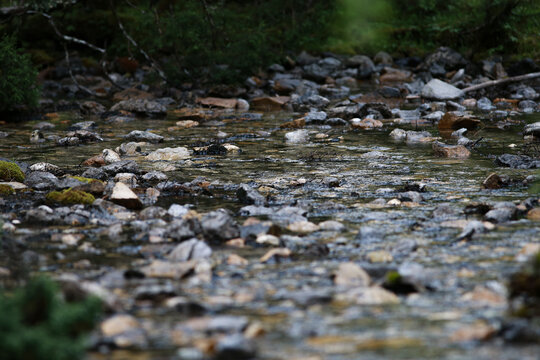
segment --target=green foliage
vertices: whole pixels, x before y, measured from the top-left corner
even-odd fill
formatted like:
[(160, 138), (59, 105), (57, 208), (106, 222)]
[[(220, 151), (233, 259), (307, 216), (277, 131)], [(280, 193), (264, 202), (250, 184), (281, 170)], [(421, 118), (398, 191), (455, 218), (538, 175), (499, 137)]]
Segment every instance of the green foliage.
[(11, 360), (27, 359), (32, 360), (68, 360), (81, 359), (84, 354), (84, 342), (85, 334), (92, 330), (101, 312), (101, 302), (96, 298), (89, 298), (79, 303), (67, 303), (60, 298), (56, 285), (50, 280), (43, 278), (37, 278), (30, 281), (24, 288), (20, 289), (10, 296), (6, 294), (0, 294), (0, 352), (2, 359)]
[(25, 178), (24, 174), (18, 165), (14, 163), (6, 161), (0, 161), (0, 181), (12, 181), (23, 182)]
[(14, 37), (3, 37), (0, 41), (0, 111), (11, 111), (18, 107), (23, 106), (34, 107), (37, 103), (39, 92), (36, 84), (37, 72), (30, 61), (28, 55), (20, 54), (16, 47)]

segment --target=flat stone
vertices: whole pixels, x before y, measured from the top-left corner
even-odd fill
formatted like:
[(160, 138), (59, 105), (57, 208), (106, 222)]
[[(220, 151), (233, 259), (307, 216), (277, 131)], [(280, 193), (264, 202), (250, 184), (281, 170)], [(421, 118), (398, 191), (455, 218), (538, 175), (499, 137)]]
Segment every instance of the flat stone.
[(464, 159), (469, 157), (471, 153), (465, 146), (461, 145), (447, 145), (437, 141), (433, 143), (432, 148), (436, 156), (450, 158)]
[(146, 159), (152, 161), (176, 161), (188, 159), (190, 157), (190, 153), (188, 149), (184, 147), (168, 148), (162, 148), (155, 151), (146, 156)]
[(221, 108), (228, 109), (233, 109), (237, 107), (238, 100), (234, 99), (221, 98), (213, 97), (207, 97), (205, 98), (199, 98), (195, 101), (199, 104), (204, 106)]

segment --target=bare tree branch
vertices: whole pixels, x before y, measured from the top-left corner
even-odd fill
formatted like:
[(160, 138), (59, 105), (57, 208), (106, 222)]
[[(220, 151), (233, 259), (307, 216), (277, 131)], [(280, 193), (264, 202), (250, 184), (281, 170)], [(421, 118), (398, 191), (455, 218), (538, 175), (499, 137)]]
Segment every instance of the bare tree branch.
[(65, 58), (66, 60), (70, 76), (75, 85), (80, 89), (88, 94), (92, 96), (97, 96), (97, 94), (93, 91), (82, 85), (78, 82), (73, 74), (70, 59), (69, 53), (67, 47), (68, 46), (64, 43)]
[(479, 84), (468, 87), (461, 91), (466, 92), (474, 91), (488, 87), (514, 82), (517, 82), (536, 78), (540, 78), (540, 72), (536, 72), (518, 76), (501, 79), (497, 80), (489, 81)]

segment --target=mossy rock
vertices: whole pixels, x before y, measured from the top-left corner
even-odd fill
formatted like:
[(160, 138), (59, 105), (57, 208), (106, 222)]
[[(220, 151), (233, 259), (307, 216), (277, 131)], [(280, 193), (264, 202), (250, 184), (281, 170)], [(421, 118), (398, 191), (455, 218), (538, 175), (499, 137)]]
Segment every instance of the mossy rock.
[(5, 161), (0, 161), (0, 181), (11, 181), (24, 182), (25, 176), (19, 166), (14, 163)]
[(83, 177), (79, 176), (70, 176), (70, 178), (72, 178), (81, 182), (89, 184), (95, 182), (103, 182), (101, 181), (96, 179)]
[(0, 184), (0, 196), (7, 196), (15, 193), (15, 191), (11, 186), (3, 184)]
[(59, 203), (63, 205), (67, 205), (82, 204), (91, 205), (95, 201), (95, 197), (92, 195), (83, 191), (75, 190), (70, 188), (62, 191), (54, 191), (46, 195), (46, 199), (49, 201)]

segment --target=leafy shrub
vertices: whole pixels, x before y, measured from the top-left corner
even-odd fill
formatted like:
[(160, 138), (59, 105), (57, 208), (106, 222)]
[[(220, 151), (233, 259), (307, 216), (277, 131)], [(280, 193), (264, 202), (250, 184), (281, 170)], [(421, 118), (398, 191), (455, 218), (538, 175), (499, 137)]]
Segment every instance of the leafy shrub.
[(9, 360), (27, 359), (32, 360), (71, 360), (83, 358), (85, 349), (84, 344), (85, 334), (93, 328), (101, 310), (100, 300), (92, 297), (78, 303), (67, 303), (60, 298), (55, 283), (45, 278), (37, 278), (30, 281), (25, 287), (18, 290), (12, 295), (0, 294), (0, 352), (2, 359)]
[(14, 37), (3, 37), (0, 43), (0, 111), (12, 111), (22, 106), (31, 107), (36, 106), (39, 94), (38, 88), (36, 84), (37, 72), (31, 63), (27, 55), (19, 53), (16, 47)]

